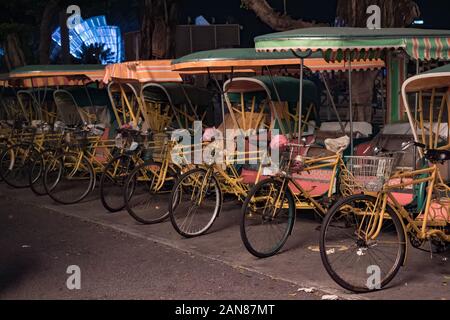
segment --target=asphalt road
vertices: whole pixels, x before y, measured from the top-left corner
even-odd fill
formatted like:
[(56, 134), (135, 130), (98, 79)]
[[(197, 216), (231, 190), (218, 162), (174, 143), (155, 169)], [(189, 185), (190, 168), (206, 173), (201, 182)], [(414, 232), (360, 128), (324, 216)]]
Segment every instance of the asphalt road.
[[(0, 299), (320, 299), (320, 296), (297, 292), (298, 287), (288, 282), (272, 279), (257, 273), (229, 266), (224, 263), (181, 251), (146, 239), (135, 237), (119, 231), (58, 213), (51, 210), (0, 196)], [(81, 275), (81, 290), (69, 290), (65, 284), (69, 276), (66, 272), (70, 265), (80, 266)]]
[[(275, 256), (267, 259), (258, 259), (249, 254), (243, 246), (239, 233), (240, 203), (231, 199), (225, 201), (222, 212), (207, 235), (191, 239), (185, 239), (175, 232), (169, 221), (153, 225), (140, 225), (125, 212), (108, 214), (99, 201), (98, 187), (83, 203), (69, 206), (57, 205), (46, 196), (38, 198), (28, 190), (15, 190), (0, 183), (0, 299), (4, 298), (127, 299), (319, 299), (324, 295), (335, 295), (341, 299), (415, 299), (450, 300), (450, 251), (440, 255), (432, 255), (409, 247), (406, 264), (386, 289), (365, 295), (355, 295), (339, 287), (326, 273), (321, 262), (318, 247), (318, 222), (311, 219), (306, 212), (300, 211), (292, 234), (281, 252)], [(66, 288), (66, 270), (69, 265), (80, 265), (82, 276), (82, 290), (71, 291)], [(315, 288), (311, 295), (297, 290), (301, 288)]]

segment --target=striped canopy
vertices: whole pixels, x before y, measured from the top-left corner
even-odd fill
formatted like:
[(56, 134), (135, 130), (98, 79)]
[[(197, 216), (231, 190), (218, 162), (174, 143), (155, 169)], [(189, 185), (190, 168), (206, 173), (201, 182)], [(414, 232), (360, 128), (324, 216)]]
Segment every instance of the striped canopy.
[[(172, 70), (176, 71), (183, 74), (222, 73), (252, 73), (261, 71), (265, 68), (282, 67), (290, 73), (298, 72), (299, 60), (291, 51), (274, 53), (256, 52), (254, 48), (248, 48), (244, 49), (225, 49), (205, 51), (194, 53), (172, 61)], [(346, 71), (348, 67), (346, 62), (329, 62), (323, 59), (321, 53), (315, 53), (305, 61), (305, 66), (314, 72)], [(361, 60), (354, 62), (352, 66), (356, 70), (382, 69), (386, 64), (381, 60)]]
[(434, 30), (403, 28), (388, 28), (376, 30), (370, 30), (366, 28), (341, 28), (326, 27), (322, 28), (312, 28), (300, 29), (266, 35), (255, 38), (256, 51), (275, 51), (280, 52), (293, 50), (298, 51), (304, 51), (309, 50), (322, 52), (326, 60), (339, 61), (348, 59), (348, 52), (352, 53), (351, 58), (355, 60), (364, 59), (377, 59), (381, 57), (385, 50), (396, 49), (404, 49), (413, 59), (424, 60), (438, 59), (445, 60), (450, 59), (450, 30)]
[(171, 66), (172, 60), (153, 60), (151, 61), (135, 61), (109, 65), (106, 67), (106, 71), (103, 80), (104, 83), (108, 83), (112, 81), (121, 82), (138, 82), (143, 83), (154, 82), (159, 83), (166, 82), (182, 82), (182, 79), (179, 73), (172, 71)]
[(15, 69), (9, 75), (8, 83), (12, 86), (27, 88), (53, 87), (60, 86), (77, 86), (84, 85), (89, 83), (102, 81), (104, 76), (105, 67), (101, 65), (38, 65), (34, 66), (27, 66)]

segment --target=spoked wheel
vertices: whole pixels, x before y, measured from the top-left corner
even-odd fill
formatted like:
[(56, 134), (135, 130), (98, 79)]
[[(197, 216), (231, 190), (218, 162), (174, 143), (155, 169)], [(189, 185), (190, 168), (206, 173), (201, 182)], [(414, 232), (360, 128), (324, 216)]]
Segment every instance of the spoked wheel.
[(280, 251), (286, 242), (292, 231), (294, 225), (296, 208), (293, 196), (285, 182), (273, 178), (262, 181), (252, 188), (243, 206), (242, 211), (240, 228), (241, 238), (247, 250), (253, 255), (259, 258), (266, 258), (274, 255)]
[(332, 207), (326, 216), (321, 229), (320, 248), (322, 261), (328, 273), (339, 285), (348, 290), (358, 293), (370, 292), (384, 288), (395, 276), (404, 261), (406, 249), (406, 240), (402, 222), (392, 209), (388, 208), (382, 217), (381, 212), (381, 201), (376, 198), (365, 195), (355, 195), (341, 200)]
[(100, 191), (101, 201), (104, 207), (111, 213), (118, 212), (124, 209), (125, 205), (123, 194), (123, 188), (128, 177), (134, 168), (135, 164), (131, 155), (119, 155), (110, 161), (106, 166), (100, 178)]
[(58, 156), (49, 161), (45, 169), (44, 178), (44, 186), (47, 193), (54, 201), (66, 205), (78, 203), (86, 198), (92, 190), (95, 182), (95, 177), (93, 169), (89, 161), (86, 157), (76, 153), (72, 153), (68, 152)]
[(30, 186), (29, 175), (29, 167), (36, 161), (41, 161), (41, 154), (35, 149), (33, 145), (14, 145), (4, 151), (0, 159), (0, 175), (5, 182), (10, 186), (16, 188), (26, 188)]
[(40, 161), (34, 161), (31, 165), (29, 169), (29, 175), (28, 173), (30, 188), (35, 194), (39, 196), (47, 195), (47, 192), (45, 190), (44, 181), (45, 165), (52, 159), (53, 159), (56, 154), (56, 150), (46, 150), (41, 153), (41, 157)]
[(150, 162), (135, 168), (129, 176), (123, 189), (122, 201), (124, 201), (126, 210), (135, 220), (143, 224), (153, 224), (161, 222), (167, 219), (169, 214), (168, 208), (168, 204), (170, 200), (170, 193), (174, 185), (178, 175), (175, 169), (169, 166), (166, 168), (160, 163), (154, 162)]
[[(3, 155), (3, 154), (8, 147), (9, 146), (5, 143), (0, 143), (0, 157), (4, 156)], [(1, 163), (0, 165), (0, 182), (4, 181), (3, 180), (2, 175), (1, 177), (1, 172), (3, 169), (1, 167)]]
[(211, 228), (221, 209), (222, 201), (222, 193), (218, 182), (214, 174), (213, 170), (195, 169), (186, 173), (180, 177), (172, 191), (169, 206), (170, 218), (173, 226), (178, 233), (187, 238), (203, 235)]

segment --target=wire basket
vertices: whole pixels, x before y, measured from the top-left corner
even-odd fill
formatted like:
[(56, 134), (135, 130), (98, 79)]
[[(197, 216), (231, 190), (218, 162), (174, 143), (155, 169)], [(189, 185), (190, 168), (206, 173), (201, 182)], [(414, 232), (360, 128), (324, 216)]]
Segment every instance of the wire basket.
[(398, 161), (398, 157), (383, 157), (349, 156), (346, 159), (346, 164), (347, 174), (343, 179), (341, 178), (342, 182), (354, 192), (352, 193), (361, 192), (377, 192), (381, 191), (385, 183), (390, 177)]

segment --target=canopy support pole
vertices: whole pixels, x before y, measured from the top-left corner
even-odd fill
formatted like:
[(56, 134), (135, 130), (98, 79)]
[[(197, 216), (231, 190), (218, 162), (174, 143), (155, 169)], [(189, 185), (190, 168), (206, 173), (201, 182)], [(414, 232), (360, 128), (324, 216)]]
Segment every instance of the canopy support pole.
[[(266, 66), (270, 79), (276, 95), (277, 100), (280, 104), (282, 102), (281, 99), (278, 89), (273, 78), (272, 72), (270, 71), (269, 67)], [(279, 123), (281, 130), (282, 128), (282, 133), (283, 135), (286, 134), (286, 129), (283, 124), (282, 121), (281, 117), (279, 115), (277, 110), (277, 106), (272, 103), (268, 103), (271, 104), (272, 104), (273, 111), (275, 116)], [(287, 120), (290, 121), (290, 119)], [(292, 134), (292, 132), (289, 133)]]
[(300, 74), (299, 95), (299, 101), (298, 112), (299, 117), (298, 138), (298, 144), (301, 144), (302, 134), (302, 123), (303, 101), (303, 89), (304, 67), (304, 59), (310, 57), (312, 53), (312, 49), (308, 49), (305, 53), (304, 55), (300, 54), (298, 54), (295, 50), (291, 50), (294, 55), (299, 58), (300, 58)]
[(97, 110), (96, 105), (95, 107), (92, 99), (92, 98), (86, 85), (85, 83), (83, 86), (86, 94), (89, 100), (89, 102), (91, 106), (94, 111), (95, 115), (95, 121), (94, 125), (96, 125), (98, 121), (97, 116)]
[[(413, 130), (417, 132), (417, 128), (418, 129), (416, 118), (417, 119), (419, 103), (419, 93), (416, 93), (415, 96), (415, 101), (414, 122), (414, 126)], [(414, 154), (413, 158), (414, 164), (414, 170), (418, 169), (417, 168), (417, 148), (414, 148)], [(420, 62), (418, 58), (416, 61), (416, 75), (419, 75), (420, 71)]]
[(351, 52), (349, 52), (349, 57), (348, 61), (349, 65), (348, 69), (349, 77), (349, 110), (350, 116), (349, 114), (350, 128), (350, 144), (351, 150), (350, 155), (353, 156), (354, 154), (354, 145), (353, 128), (354, 130), (353, 123), (353, 109), (352, 88), (352, 69)]
[(345, 128), (344, 124), (343, 124), (338, 111), (333, 97), (329, 88), (328, 82), (327, 81), (322, 72), (320, 75), (324, 84), (325, 88), (331, 103), (333, 109), (336, 115), (340, 126), (342, 131), (343, 135), (345, 135)]
[[(210, 76), (214, 81), (219, 91), (221, 99), (221, 103), (222, 121), (223, 125), (224, 123), (224, 127), (223, 138), (225, 142), (226, 140), (226, 132), (225, 113), (225, 102), (224, 104), (225, 94), (223, 88), (221, 87), (217, 78), (215, 75), (211, 77), (211, 74)], [(208, 73), (210, 73), (209, 68), (208, 69)]]

